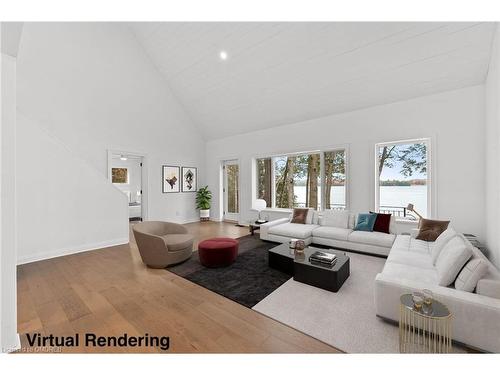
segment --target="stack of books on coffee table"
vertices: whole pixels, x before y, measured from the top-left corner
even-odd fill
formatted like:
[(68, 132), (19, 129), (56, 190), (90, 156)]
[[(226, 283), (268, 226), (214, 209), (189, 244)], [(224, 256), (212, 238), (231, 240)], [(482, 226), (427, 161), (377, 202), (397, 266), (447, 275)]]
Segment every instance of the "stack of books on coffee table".
[(336, 255), (334, 254), (324, 252), (320, 251), (317, 251), (310, 255), (309, 260), (312, 264), (328, 267), (332, 267), (335, 264), (336, 260)]

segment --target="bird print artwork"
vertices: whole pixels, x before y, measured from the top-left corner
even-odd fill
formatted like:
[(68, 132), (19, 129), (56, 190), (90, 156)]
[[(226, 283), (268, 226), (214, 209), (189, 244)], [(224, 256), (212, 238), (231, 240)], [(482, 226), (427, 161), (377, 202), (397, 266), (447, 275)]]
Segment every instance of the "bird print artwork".
[(170, 185), (171, 189), (174, 189), (175, 185), (177, 181), (177, 180), (176, 176), (174, 176), (170, 179), (166, 178), (167, 183)]
[(172, 166), (163, 166), (163, 193), (178, 193), (180, 190), (180, 167)]

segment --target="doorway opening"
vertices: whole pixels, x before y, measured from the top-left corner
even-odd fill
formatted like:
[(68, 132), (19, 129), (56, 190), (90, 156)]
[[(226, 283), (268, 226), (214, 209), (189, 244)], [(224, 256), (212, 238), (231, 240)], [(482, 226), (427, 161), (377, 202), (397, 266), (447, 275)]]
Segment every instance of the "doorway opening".
[(129, 222), (145, 220), (146, 214), (146, 201), (144, 192), (145, 160), (145, 156), (131, 153), (110, 151), (108, 155), (108, 163), (109, 167), (108, 174), (112, 184), (127, 196)]

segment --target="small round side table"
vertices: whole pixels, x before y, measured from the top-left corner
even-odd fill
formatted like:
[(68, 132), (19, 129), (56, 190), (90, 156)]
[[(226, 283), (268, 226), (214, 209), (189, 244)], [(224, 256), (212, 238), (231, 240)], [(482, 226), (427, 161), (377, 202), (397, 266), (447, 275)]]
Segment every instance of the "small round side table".
[(411, 294), (405, 294), (400, 297), (399, 341), (400, 353), (450, 353), (452, 346), (451, 325), (452, 319), (452, 315), (447, 307), (442, 303), (433, 299), (430, 310), (424, 312), (423, 308), (417, 309), (414, 306)]

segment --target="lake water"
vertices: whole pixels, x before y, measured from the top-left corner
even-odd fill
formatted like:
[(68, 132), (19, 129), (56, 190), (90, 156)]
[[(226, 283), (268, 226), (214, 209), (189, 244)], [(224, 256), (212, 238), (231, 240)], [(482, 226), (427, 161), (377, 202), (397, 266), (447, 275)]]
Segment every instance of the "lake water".
[[(423, 217), (427, 217), (427, 186), (419, 185), (415, 185), (411, 186), (380, 186), (380, 206), (391, 206), (406, 207), (409, 203), (413, 203), (416, 209)], [(345, 186), (333, 186), (331, 189), (331, 203), (340, 204), (345, 204)], [(305, 203), (306, 199), (306, 186), (296, 186), (294, 189), (294, 193), (297, 197), (297, 202)], [(319, 189), (319, 195), (321, 194), (320, 187)], [(367, 211), (370, 207), (366, 207)], [(371, 192), (366, 193), (371, 194)]]

